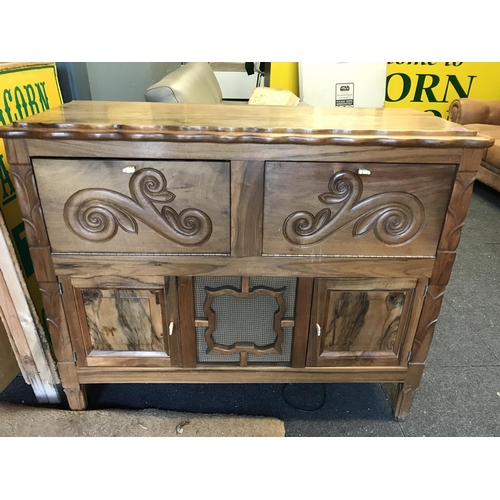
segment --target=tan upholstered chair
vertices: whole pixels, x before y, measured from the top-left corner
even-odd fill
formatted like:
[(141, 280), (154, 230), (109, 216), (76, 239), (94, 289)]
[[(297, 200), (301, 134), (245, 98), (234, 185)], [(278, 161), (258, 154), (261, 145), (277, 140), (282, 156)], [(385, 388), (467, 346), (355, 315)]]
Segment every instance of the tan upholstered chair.
[(190, 62), (168, 74), (157, 83), (149, 87), (145, 93), (145, 100), (149, 102), (173, 102), (188, 103), (211, 104), (220, 104), (222, 101), (222, 92), (214, 72), (208, 62)]
[(467, 98), (461, 98), (453, 101), (450, 106), (448, 119), (454, 122), (465, 126), (470, 129), (474, 130), (481, 134), (495, 138), (495, 144), (486, 150), (480, 167), (477, 176), (478, 180), (500, 192), (500, 101), (489, 101)]

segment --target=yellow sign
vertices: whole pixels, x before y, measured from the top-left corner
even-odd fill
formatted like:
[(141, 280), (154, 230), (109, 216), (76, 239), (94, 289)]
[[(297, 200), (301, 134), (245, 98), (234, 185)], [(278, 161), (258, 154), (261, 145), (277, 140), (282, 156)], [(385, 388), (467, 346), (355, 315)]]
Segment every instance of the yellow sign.
[(387, 66), (387, 74), (385, 107), (391, 108), (414, 108), (429, 112), (447, 119), (449, 106), (454, 99), (467, 97), (488, 100), (500, 100), (500, 85), (499, 78), (494, 76), (500, 74), (500, 63), (493, 62), (389, 62)]
[[(42, 112), (61, 105), (62, 100), (57, 77), (55, 64), (25, 63), (1, 63), (0, 68), (0, 126), (8, 124)], [(42, 303), (30, 255), (20, 208), (17, 200), (3, 141), (0, 138), (0, 208), (13, 241), (19, 262), (24, 274), (30, 294), (40, 318), (44, 320)]]

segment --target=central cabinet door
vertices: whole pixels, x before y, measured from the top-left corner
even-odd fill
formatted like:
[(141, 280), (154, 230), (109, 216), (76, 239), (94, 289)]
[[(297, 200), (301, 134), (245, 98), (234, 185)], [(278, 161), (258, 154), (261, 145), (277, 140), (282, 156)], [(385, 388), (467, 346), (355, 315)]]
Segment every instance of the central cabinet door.
[(176, 280), (172, 277), (136, 277), (132, 278), (118, 277), (95, 277), (91, 278), (64, 278), (63, 283), (63, 299), (69, 321), (69, 326), (78, 366), (175, 366), (180, 364), (180, 348), (177, 344), (178, 334), (178, 318)]
[(297, 313), (296, 302), (297, 278), (287, 277), (223, 277), (201, 276), (193, 279), (196, 337), (196, 361), (198, 365), (218, 364), (243, 366), (262, 364), (289, 365), (292, 359), (293, 341)]
[(406, 365), (422, 304), (426, 280), (398, 279), (387, 280), (371, 279), (317, 279), (315, 282), (307, 365), (314, 366)]

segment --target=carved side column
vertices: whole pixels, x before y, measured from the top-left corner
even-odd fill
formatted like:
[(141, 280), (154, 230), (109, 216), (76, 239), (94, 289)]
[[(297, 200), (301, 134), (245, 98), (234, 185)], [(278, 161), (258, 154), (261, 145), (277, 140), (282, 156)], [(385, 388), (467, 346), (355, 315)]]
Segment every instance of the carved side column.
[(74, 410), (84, 410), (87, 404), (84, 387), (79, 384), (73, 354), (73, 350), (67, 326), (56, 275), (51, 258), (51, 249), (36, 186), (34, 175), (25, 140), (4, 140), (18, 199), (23, 217), (28, 242), (36, 276), (40, 286), (41, 294), (53, 347), (58, 363), (58, 367), (63, 388), (67, 396), (70, 408)]
[(403, 384), (399, 384), (397, 394), (394, 411), (396, 418), (401, 420), (405, 418), (411, 407), (415, 393), (420, 383), (436, 325), (447, 285), (450, 278), (464, 222), (471, 200), (476, 173), (481, 161), (484, 151), (483, 149), (463, 150), (461, 161), (455, 178), (455, 182), (448, 208), (439, 244), (433, 271), (427, 291), (411, 352), (406, 380)]

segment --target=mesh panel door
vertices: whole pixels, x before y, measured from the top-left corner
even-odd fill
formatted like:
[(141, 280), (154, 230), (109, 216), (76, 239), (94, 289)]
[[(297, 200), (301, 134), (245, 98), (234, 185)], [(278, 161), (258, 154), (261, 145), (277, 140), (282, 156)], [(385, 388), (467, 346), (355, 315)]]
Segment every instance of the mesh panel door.
[[(293, 326), (289, 326), (294, 316), (297, 278), (254, 277), (248, 281), (248, 292), (242, 291), (242, 279), (238, 277), (194, 277), (195, 312), (198, 325), (196, 329), (197, 349), (197, 359), (199, 363), (240, 363), (241, 351), (247, 351), (248, 363), (290, 363), (293, 330)], [(273, 346), (278, 342), (280, 352), (271, 352)], [(207, 336), (210, 321), (214, 322), (211, 333)]]

